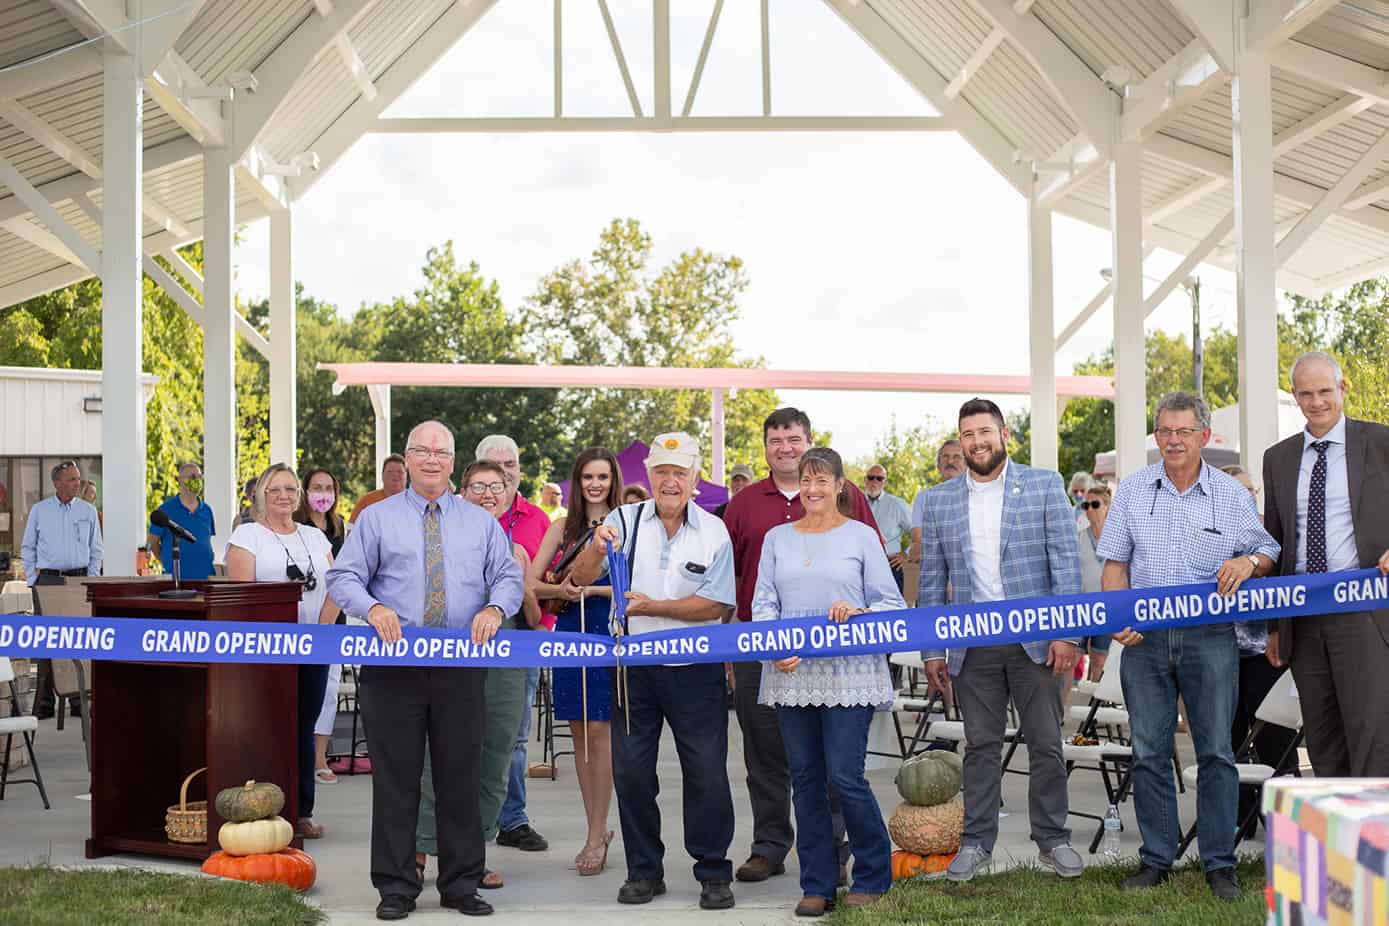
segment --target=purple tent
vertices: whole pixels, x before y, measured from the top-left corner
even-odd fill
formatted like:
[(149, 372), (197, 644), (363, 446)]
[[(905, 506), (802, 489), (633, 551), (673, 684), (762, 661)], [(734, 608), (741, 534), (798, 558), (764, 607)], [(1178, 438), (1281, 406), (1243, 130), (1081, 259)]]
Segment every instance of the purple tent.
[[(640, 484), (650, 492), (650, 486), (645, 467), (645, 461), (649, 451), (648, 445), (639, 440), (631, 444), (617, 455), (624, 485)], [(698, 490), (694, 500), (701, 507), (711, 512), (720, 505), (728, 501), (728, 489), (701, 478), (698, 486)], [(570, 483), (566, 481), (559, 484), (566, 508), (570, 502)]]

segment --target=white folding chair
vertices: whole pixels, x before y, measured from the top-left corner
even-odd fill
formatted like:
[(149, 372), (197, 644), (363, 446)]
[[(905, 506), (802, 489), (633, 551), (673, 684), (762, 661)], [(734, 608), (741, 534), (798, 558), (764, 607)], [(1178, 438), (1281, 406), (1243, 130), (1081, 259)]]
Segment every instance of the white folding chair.
[[(5, 737), (3, 753), (0, 757), (0, 800), (4, 799), (7, 784), (34, 783), (38, 788), (45, 809), (51, 809), (33, 747), (33, 736), (38, 727), (38, 721), (36, 717), (21, 710), (18, 690), (11, 661), (8, 657), (0, 657), (0, 683), (8, 683), (11, 702), (11, 717), (0, 717), (0, 734)], [(22, 736), (34, 777), (9, 781), (8, 776), (13, 737), (17, 733)]]
[[(1279, 775), (1279, 770), (1286, 766), (1290, 757), (1295, 757), (1303, 738), (1303, 721), (1291, 671), (1285, 670), (1256, 708), (1255, 721), (1235, 755), (1240, 788), (1262, 788), (1266, 781)], [(1256, 738), (1267, 723), (1279, 726), (1294, 732), (1294, 737), (1274, 765), (1238, 761), (1250, 752)], [(1181, 858), (1197, 834), (1198, 821), (1193, 821), (1178, 847), (1177, 858)], [(1246, 827), (1260, 809), (1257, 801), (1243, 819), (1239, 821), (1236, 833), (1236, 846), (1243, 835)], [(1199, 765), (1191, 765), (1183, 769), (1182, 777), (1193, 789), (1197, 785)], [(1295, 763), (1285, 774), (1298, 775), (1299, 771)]]
[[(1121, 736), (1111, 735), (1110, 740), (1093, 745), (1080, 745), (1062, 740), (1062, 751), (1068, 778), (1075, 769), (1098, 772), (1106, 792), (1107, 804), (1119, 805), (1128, 797), (1133, 749)], [(1107, 659), (1089, 705), (1072, 707), (1073, 715), (1080, 716), (1082, 721), (1078, 733), (1097, 739), (1102, 715), (1113, 721), (1111, 733), (1128, 723), (1121, 683), (1121, 666), (1124, 647), (1116, 642), (1111, 644)], [(1095, 852), (1103, 835), (1103, 815), (1070, 809), (1069, 814), (1098, 821), (1098, 826), (1089, 848), (1091, 855)], [(1115, 711), (1119, 713), (1101, 715), (1100, 711)]]

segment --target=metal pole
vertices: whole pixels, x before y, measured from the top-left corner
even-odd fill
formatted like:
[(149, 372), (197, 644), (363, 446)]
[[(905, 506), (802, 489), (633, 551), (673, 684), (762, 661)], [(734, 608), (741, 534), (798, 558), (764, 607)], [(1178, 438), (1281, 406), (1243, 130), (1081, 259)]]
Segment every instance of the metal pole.
[(1204, 358), (1201, 324), (1200, 281), (1197, 277), (1192, 279), (1189, 289), (1192, 307), (1193, 341), (1193, 391), (1196, 396), (1203, 396)]

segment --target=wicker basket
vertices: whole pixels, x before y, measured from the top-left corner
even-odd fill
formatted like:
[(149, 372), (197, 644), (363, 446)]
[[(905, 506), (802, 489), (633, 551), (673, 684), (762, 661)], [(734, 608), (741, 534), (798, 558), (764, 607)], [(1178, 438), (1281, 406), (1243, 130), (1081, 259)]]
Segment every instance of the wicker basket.
[(207, 801), (200, 801), (189, 803), (187, 799), (188, 788), (192, 780), (199, 774), (206, 771), (205, 767), (196, 770), (188, 775), (183, 781), (180, 793), (180, 804), (167, 808), (165, 829), (168, 839), (172, 842), (192, 844), (205, 844), (207, 840)]

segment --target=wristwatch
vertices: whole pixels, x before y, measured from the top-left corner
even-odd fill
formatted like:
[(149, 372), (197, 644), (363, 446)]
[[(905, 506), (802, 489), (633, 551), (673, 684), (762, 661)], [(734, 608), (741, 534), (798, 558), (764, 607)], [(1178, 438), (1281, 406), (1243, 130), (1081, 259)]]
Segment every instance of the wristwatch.
[(484, 608), (484, 610), (491, 608), (496, 611), (501, 621), (504, 622), (507, 618), (506, 612), (500, 605), (493, 603), (489, 603)]
[(1260, 567), (1260, 560), (1256, 554), (1249, 554), (1246, 558), (1250, 561), (1253, 566), (1255, 573)]

